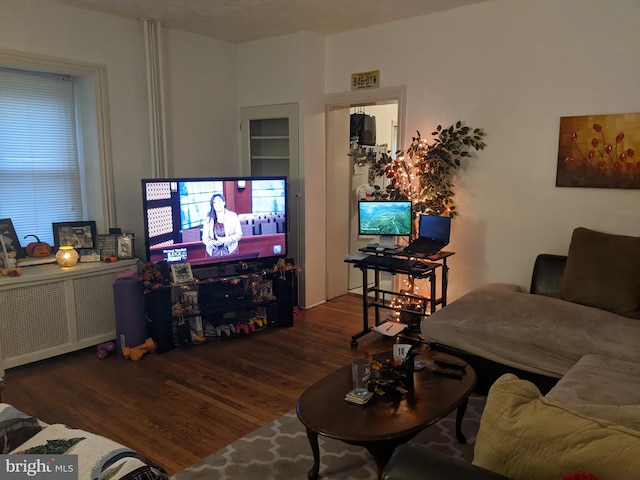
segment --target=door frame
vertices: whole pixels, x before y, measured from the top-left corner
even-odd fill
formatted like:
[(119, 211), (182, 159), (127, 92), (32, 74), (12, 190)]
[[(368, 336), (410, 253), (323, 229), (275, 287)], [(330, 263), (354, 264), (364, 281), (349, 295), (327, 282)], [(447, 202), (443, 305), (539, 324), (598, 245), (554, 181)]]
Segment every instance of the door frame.
[(346, 201), (347, 206), (350, 187), (350, 166), (346, 159), (348, 147), (348, 137), (345, 143), (345, 133), (337, 130), (345, 125), (345, 114), (348, 118), (351, 107), (397, 103), (398, 113), (398, 148), (402, 149), (406, 111), (406, 95), (407, 85), (403, 86), (359, 90), (325, 95), (326, 141), (326, 236), (326, 280), (325, 290), (327, 300), (346, 294), (348, 290), (348, 265), (343, 261), (346, 255), (353, 252), (349, 252), (349, 209), (344, 207)]

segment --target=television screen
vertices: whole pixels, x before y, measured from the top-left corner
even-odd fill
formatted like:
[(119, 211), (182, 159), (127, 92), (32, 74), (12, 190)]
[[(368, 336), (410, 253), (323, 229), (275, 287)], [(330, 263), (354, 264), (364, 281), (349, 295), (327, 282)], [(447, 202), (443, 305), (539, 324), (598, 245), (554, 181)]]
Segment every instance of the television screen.
[(188, 262), (194, 266), (275, 257), (287, 256), (287, 188), (286, 177), (209, 178), (143, 179), (142, 184), (145, 231), (145, 245), (148, 261)]
[(412, 234), (412, 205), (411, 201), (375, 201), (359, 201), (358, 206), (358, 211), (359, 215), (358, 222), (360, 235), (376, 235), (409, 236)]

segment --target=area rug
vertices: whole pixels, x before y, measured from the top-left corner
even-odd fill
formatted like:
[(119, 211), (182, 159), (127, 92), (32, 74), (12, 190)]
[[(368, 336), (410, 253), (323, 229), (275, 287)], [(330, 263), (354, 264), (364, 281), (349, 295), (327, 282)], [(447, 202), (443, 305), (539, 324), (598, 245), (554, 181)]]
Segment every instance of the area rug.
[[(174, 480), (305, 480), (314, 461), (304, 427), (297, 418), (295, 411), (291, 411), (272, 422), (218, 451), (171, 477)], [(473, 459), (473, 449), (485, 400), (484, 396), (472, 394), (461, 428), (467, 439), (467, 444), (459, 444), (455, 437), (455, 412), (425, 430), (412, 439), (409, 443), (469, 461)], [(320, 436), (320, 478), (328, 480), (375, 480), (377, 476), (373, 458), (364, 448), (350, 445)]]

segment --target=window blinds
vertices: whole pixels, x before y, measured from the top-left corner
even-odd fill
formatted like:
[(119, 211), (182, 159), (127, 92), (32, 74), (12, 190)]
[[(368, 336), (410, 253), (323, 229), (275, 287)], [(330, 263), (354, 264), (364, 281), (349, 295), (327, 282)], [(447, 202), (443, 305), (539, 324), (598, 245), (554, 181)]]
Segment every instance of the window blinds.
[(11, 218), (20, 241), (24, 244), (23, 237), (28, 234), (37, 234), (41, 240), (53, 244), (52, 222), (83, 221), (83, 203), (76, 131), (73, 82), (71, 78), (61, 76), (0, 69), (0, 218)]

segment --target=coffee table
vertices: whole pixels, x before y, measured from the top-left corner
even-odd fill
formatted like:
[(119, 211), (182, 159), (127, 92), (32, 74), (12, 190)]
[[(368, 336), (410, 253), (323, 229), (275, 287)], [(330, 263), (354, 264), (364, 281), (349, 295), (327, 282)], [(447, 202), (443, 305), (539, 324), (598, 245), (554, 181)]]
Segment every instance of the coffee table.
[(299, 399), (296, 409), (298, 418), (306, 428), (315, 462), (307, 474), (310, 480), (318, 479), (320, 460), (318, 439), (319, 435), (339, 440), (349, 444), (363, 446), (372, 454), (375, 460), (379, 477), (396, 447), (408, 441), (421, 431), (437, 422), (457, 408), (456, 423), (456, 435), (459, 443), (467, 443), (461, 429), (461, 423), (468, 401), (477, 381), (476, 373), (470, 366), (466, 366), (466, 373), (461, 380), (435, 375), (433, 358), (460, 359), (443, 353), (424, 351), (416, 358), (425, 362), (427, 367), (414, 373), (414, 389), (407, 394), (393, 393), (382, 396), (376, 395), (365, 406), (344, 401), (345, 394), (352, 389), (351, 364), (347, 365), (330, 374), (306, 390)]

